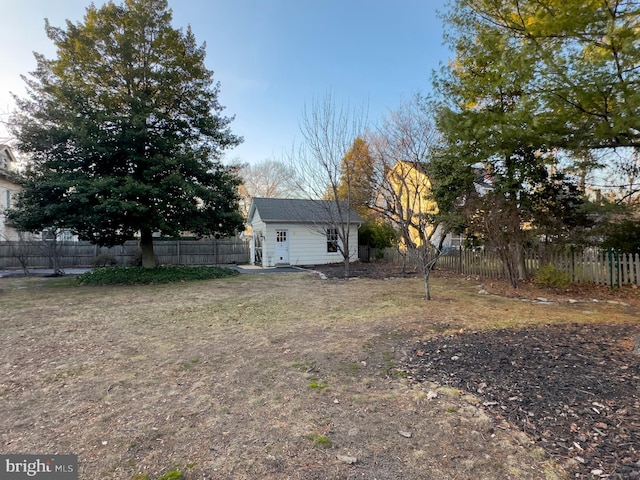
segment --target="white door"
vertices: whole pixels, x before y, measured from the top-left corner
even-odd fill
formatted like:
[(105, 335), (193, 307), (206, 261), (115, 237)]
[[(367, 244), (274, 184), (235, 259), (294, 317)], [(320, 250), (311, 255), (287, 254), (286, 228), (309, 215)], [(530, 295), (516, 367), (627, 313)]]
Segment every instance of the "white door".
[(275, 248), (276, 264), (289, 264), (289, 251), (288, 230), (276, 230), (276, 246)]

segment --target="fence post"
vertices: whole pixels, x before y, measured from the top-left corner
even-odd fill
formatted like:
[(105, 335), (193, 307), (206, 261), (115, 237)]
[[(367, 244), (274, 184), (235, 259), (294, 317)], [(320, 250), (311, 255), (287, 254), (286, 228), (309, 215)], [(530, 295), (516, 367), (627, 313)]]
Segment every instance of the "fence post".
[[(612, 290), (614, 286), (614, 279), (616, 287), (620, 287), (620, 277), (621, 273), (620, 268), (620, 249), (608, 248), (609, 272), (609, 285)], [(614, 267), (615, 269), (615, 278), (614, 275)], [(615, 257), (613, 256), (615, 251)]]
[(570, 249), (570, 263), (571, 273), (570, 278), (572, 282), (576, 282), (575, 265), (575, 252), (573, 246)]
[(617, 288), (621, 287), (622, 271), (621, 259), (622, 255), (620, 248), (616, 249), (616, 268)]

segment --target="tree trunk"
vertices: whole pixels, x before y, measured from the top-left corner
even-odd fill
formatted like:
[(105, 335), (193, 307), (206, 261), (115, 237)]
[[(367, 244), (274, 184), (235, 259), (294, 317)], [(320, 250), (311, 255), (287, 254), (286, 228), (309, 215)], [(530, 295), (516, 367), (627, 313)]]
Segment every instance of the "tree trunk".
[(342, 244), (342, 248), (338, 248), (343, 257), (344, 269), (344, 278), (349, 280), (350, 270), (350, 260), (349, 229), (347, 229), (346, 234), (343, 233), (342, 237), (343, 239)]
[(430, 287), (430, 277), (431, 269), (428, 269), (427, 271), (423, 273), (424, 282), (425, 286), (425, 290), (426, 300), (431, 300)]
[(525, 253), (524, 248), (520, 247), (518, 253), (519, 259), (518, 257), (519, 269), (519, 279), (522, 280), (526, 280), (528, 277), (528, 271), (526, 261), (526, 257)]
[(344, 278), (347, 279), (349, 278), (350, 272), (350, 260), (348, 256), (344, 257)]
[(497, 249), (498, 256), (501, 260), (508, 280), (512, 288), (517, 289), (519, 284), (519, 264), (515, 248), (512, 248), (508, 245)]
[(153, 268), (157, 267), (157, 260), (155, 256), (154, 251), (153, 238), (151, 229), (147, 228), (141, 229), (140, 245), (142, 260), (142, 268)]

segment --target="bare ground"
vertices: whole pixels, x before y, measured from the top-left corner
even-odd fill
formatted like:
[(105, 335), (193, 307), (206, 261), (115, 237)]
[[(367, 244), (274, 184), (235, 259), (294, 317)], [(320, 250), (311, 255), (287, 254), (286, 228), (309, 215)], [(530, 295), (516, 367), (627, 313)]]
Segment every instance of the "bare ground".
[(638, 309), (633, 305), (594, 303), (586, 314), (584, 304), (541, 305), (503, 297), (478, 295), (475, 279), (434, 279), (434, 302), (424, 302), (419, 279), (381, 276), (347, 281), (321, 280), (318, 275), (305, 273), (241, 277), (180, 285), (127, 288), (74, 287), (68, 279), (0, 279), (0, 450), (4, 453), (78, 453), (81, 479), (130, 479), (141, 473), (153, 480), (177, 465), (188, 479), (539, 479), (572, 478), (576, 471), (566, 456), (550, 454), (532, 431), (522, 432), (520, 424), (488, 406), (479, 392), (435, 382), (438, 376), (413, 374), (418, 342), (504, 326), (516, 328), (542, 324), (590, 323), (638, 326)]
[[(640, 478), (640, 327), (636, 322), (628, 324), (577, 324), (549, 325), (478, 331), (462, 331), (447, 335), (441, 335), (413, 344), (412, 353), (402, 361), (412, 380), (434, 382), (477, 394), (490, 414), (520, 428), (553, 458), (578, 477), (597, 477), (621, 479)], [(566, 288), (547, 288), (530, 281), (524, 282), (515, 290), (501, 280), (488, 280), (478, 284), (478, 289), (487, 295), (498, 295), (546, 305), (561, 303), (580, 304), (587, 308), (600, 303), (633, 307), (639, 306), (640, 294), (635, 286), (617, 289), (592, 285), (572, 285)], [(390, 275), (411, 276), (416, 272), (403, 273), (399, 268), (383, 264), (355, 264), (352, 275), (388, 279)], [(337, 278), (343, 275), (343, 271), (333, 266), (324, 270), (325, 275)], [(435, 276), (456, 277), (445, 272), (436, 271)]]

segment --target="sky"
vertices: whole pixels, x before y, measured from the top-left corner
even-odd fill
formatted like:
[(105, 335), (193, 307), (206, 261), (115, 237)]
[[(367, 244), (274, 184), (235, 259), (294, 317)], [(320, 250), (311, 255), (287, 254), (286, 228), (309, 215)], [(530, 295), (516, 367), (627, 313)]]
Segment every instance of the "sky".
[[(236, 117), (231, 124), (232, 133), (244, 137), (242, 145), (226, 152), (225, 161), (256, 164), (268, 160), (280, 161), (301, 140), (300, 125), (306, 108), (330, 94), (338, 106), (367, 109), (369, 125), (374, 125), (417, 93), (430, 93), (432, 71), (447, 63), (452, 54), (443, 44), (443, 25), (436, 12), (445, 9), (445, 0), (168, 0), (173, 13), (173, 26), (184, 30), (190, 24), (198, 44), (206, 43), (206, 67), (214, 72), (214, 80), (220, 83), (219, 101), (225, 108), (223, 115)], [(64, 27), (67, 20), (76, 23), (81, 21), (92, 0), (4, 0), (0, 23), (0, 120), (6, 121), (13, 106), (11, 92), (24, 97), (22, 76), (36, 69), (33, 51), (55, 59), (55, 48), (44, 32), (45, 17), (53, 26)], [(8, 132), (0, 126), (0, 141), (8, 141)], [(105, 1), (95, 0), (96, 7)]]

